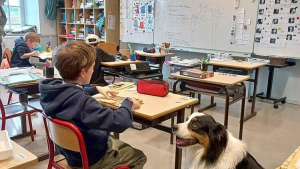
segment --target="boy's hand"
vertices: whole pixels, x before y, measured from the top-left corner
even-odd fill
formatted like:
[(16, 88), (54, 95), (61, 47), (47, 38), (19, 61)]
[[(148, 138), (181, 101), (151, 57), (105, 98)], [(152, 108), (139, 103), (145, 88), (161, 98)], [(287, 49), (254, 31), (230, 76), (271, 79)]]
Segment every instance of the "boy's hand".
[(35, 51), (31, 52), (32, 56), (37, 56), (41, 53), (38, 51)]
[(107, 94), (110, 94), (112, 98), (113, 97), (115, 97), (117, 96), (115, 95), (119, 93), (115, 91), (110, 91), (102, 87), (96, 86), (98, 87), (96, 87), (99, 93), (103, 95), (106, 99), (109, 99), (111, 97)]
[(133, 98), (131, 98), (133, 102), (133, 103), (132, 107), (134, 108), (138, 108), (137, 109), (141, 107), (141, 103), (135, 99)]

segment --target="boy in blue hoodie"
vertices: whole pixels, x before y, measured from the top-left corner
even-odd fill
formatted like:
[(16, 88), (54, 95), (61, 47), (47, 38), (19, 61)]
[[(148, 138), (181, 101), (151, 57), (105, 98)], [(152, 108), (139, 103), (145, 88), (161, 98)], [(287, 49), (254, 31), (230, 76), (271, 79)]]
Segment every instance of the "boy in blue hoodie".
[[(112, 109), (101, 106), (91, 95), (100, 93), (109, 99), (108, 93), (113, 97), (117, 93), (110, 91), (106, 91), (101, 87), (82, 88), (82, 85), (89, 83), (92, 75), (96, 57), (95, 49), (91, 46), (82, 42), (70, 42), (63, 46), (56, 47), (53, 52), (53, 59), (55, 66), (63, 79), (47, 79), (41, 82), (39, 86), (41, 95), (40, 100), (41, 105), (46, 115), (73, 123), (81, 130), (85, 140), (90, 168), (95, 169), (112, 169), (120, 166), (125, 165), (133, 169), (142, 169), (147, 159), (143, 152), (133, 148), (129, 145), (125, 143), (110, 137), (110, 132), (122, 132), (131, 126), (133, 119), (133, 115), (131, 109), (140, 107), (140, 103), (132, 98), (127, 98), (122, 102), (121, 106), (118, 110), (114, 111)], [(73, 167), (82, 167), (81, 154), (56, 146), (59, 152), (66, 157), (68, 164)]]
[(31, 52), (31, 50), (37, 46), (40, 42), (40, 39), (37, 34), (30, 32), (25, 34), (24, 38), (22, 37), (16, 39), (11, 60), (12, 67), (30, 67), (32, 66), (29, 61), (29, 58), (32, 56), (38, 56), (40, 53), (37, 51), (36, 51)]

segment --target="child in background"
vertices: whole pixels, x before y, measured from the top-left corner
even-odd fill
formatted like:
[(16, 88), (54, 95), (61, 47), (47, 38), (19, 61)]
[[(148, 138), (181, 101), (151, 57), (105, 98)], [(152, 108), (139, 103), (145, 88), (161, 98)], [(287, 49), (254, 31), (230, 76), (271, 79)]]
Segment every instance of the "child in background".
[[(133, 148), (129, 145), (119, 140), (114, 139), (110, 137), (110, 132), (117, 132), (121, 133), (131, 126), (133, 119), (133, 115), (131, 109), (140, 107), (140, 103), (132, 98), (125, 98), (118, 110), (114, 111), (110, 108), (104, 107), (96, 100), (90, 96), (100, 93), (109, 99), (108, 94), (115, 96), (116, 92), (108, 91), (101, 87), (82, 88), (82, 85), (89, 83), (92, 76), (96, 58), (96, 50), (91, 46), (83, 42), (76, 41), (74, 42), (69, 42), (64, 46), (56, 47), (53, 51), (53, 58), (54, 64), (63, 79), (47, 79), (41, 82), (39, 86), (39, 90), (41, 94), (40, 101), (42, 107), (46, 115), (73, 123), (80, 129), (83, 135), (86, 146), (89, 164), (91, 169), (112, 169), (120, 166), (125, 165), (132, 169), (142, 169), (147, 159), (143, 152)], [(71, 167), (82, 167), (81, 154), (56, 146), (58, 151), (65, 156), (68, 163)]]
[(111, 62), (115, 61), (115, 56), (111, 55), (107, 53), (97, 46), (100, 42), (100, 38), (96, 35), (92, 34), (89, 34), (86, 38), (86, 43), (92, 46), (96, 49), (96, 59), (95, 63), (94, 72), (91, 78), (90, 84), (99, 84), (103, 86), (109, 85), (108, 84), (104, 78), (104, 74), (101, 68), (101, 62)]
[(37, 34), (30, 32), (25, 34), (24, 38), (22, 37), (19, 38), (15, 40), (15, 45), (14, 47), (11, 61), (12, 67), (30, 67), (32, 66), (29, 61), (29, 58), (32, 56), (37, 56), (41, 53), (37, 51), (35, 51), (31, 52), (31, 50), (37, 46), (40, 42), (40, 39)]

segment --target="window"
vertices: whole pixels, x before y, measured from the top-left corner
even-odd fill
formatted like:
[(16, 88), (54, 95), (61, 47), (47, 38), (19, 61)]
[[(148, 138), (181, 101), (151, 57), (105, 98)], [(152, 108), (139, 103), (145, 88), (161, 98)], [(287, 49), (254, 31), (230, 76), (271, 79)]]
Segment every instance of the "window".
[(5, 27), (5, 30), (17, 29), (22, 27), (24, 25), (22, 12), (22, 4), (21, 0), (6, 0), (6, 2), (3, 7), (4, 12), (5, 11), (7, 18), (7, 23)]

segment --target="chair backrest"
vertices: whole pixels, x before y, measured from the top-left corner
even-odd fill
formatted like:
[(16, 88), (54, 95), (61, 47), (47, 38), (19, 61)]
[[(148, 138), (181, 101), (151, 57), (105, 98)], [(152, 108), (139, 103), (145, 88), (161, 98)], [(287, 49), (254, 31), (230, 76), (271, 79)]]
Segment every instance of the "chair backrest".
[(83, 168), (84, 169), (88, 169), (88, 159), (84, 140), (83, 136), (80, 130), (73, 124), (69, 122), (63, 121), (58, 119), (54, 119), (45, 115), (44, 114), (43, 120), (44, 118), (44, 122), (46, 133), (48, 144), (49, 152), (54, 154), (54, 147), (53, 142), (57, 145), (65, 149), (81, 153)]
[(12, 52), (9, 48), (5, 48), (4, 53), (6, 57), (10, 67), (11, 67), (11, 64)]
[(130, 51), (129, 49), (120, 49), (119, 52), (120, 53), (125, 56), (128, 58), (126, 59), (130, 59), (131, 58)]
[(104, 51), (110, 54), (115, 54), (119, 52), (119, 45), (116, 43), (111, 42), (107, 43), (99, 43), (98, 46), (100, 48)]

